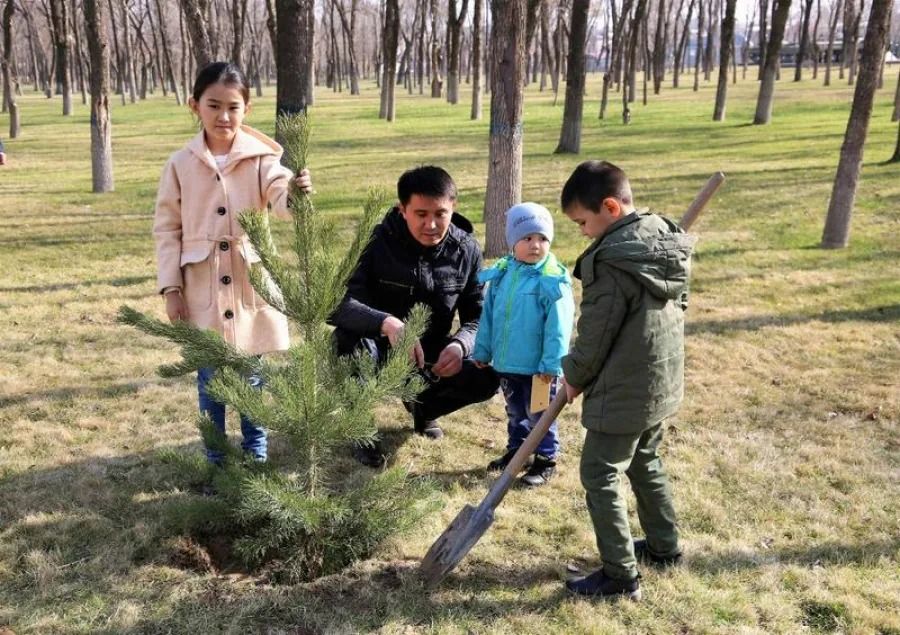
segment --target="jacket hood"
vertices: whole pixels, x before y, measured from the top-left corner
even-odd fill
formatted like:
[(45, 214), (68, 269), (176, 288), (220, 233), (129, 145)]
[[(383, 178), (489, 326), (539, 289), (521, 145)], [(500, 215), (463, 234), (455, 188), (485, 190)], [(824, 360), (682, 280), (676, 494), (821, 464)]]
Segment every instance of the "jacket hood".
[(562, 281), (569, 281), (569, 276), (567, 270), (551, 251), (546, 257), (539, 262), (534, 264), (520, 263), (511, 255), (504, 256), (497, 260), (492, 266), (481, 271), (478, 276), (479, 282), (487, 282), (501, 277), (509, 268), (517, 266), (531, 274)]
[(594, 261), (599, 261), (623, 271), (634, 277), (654, 296), (661, 299), (677, 299), (687, 288), (691, 271), (691, 255), (697, 238), (686, 233), (673, 221), (645, 210), (640, 210), (630, 214), (613, 224), (602, 237), (593, 243), (579, 260), (575, 274), (579, 278), (584, 272), (581, 266), (582, 260), (592, 256)]
[(439, 250), (449, 240), (454, 240), (461, 243), (473, 234), (474, 228), (471, 222), (458, 212), (454, 212), (451, 218), (451, 225), (446, 236), (440, 244), (433, 247), (426, 247), (417, 242), (410, 233), (405, 220), (400, 212), (399, 207), (394, 206), (386, 214), (382, 222), (383, 227), (391, 234), (403, 241), (410, 243), (410, 247), (424, 251), (431, 250)]
[[(247, 125), (242, 125), (236, 135), (231, 149), (228, 155), (228, 161), (223, 168), (223, 172), (227, 170), (229, 166), (244, 159), (262, 156), (273, 156), (280, 158), (283, 153), (283, 148), (275, 141), (263, 133)], [(189, 150), (214, 169), (216, 169), (216, 164), (206, 144), (203, 129), (187, 145)]]

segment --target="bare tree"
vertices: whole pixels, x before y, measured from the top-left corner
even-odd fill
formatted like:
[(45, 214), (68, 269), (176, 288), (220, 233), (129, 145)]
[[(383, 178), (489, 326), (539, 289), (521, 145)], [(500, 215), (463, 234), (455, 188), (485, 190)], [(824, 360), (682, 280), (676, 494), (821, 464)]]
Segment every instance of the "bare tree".
[(104, 20), (104, 0), (84, 0), (84, 12), (86, 29), (91, 61), (90, 82), (91, 104), (91, 148), (93, 193), (109, 192), (114, 190), (111, 139), (111, 126), (109, 104), (109, 51)]
[(821, 18), (822, 14), (821, 9), (821, 0), (816, 0), (816, 18), (812, 30), (812, 36), (810, 42), (812, 50), (813, 68), (812, 76), (813, 80), (817, 79), (821, 53), (821, 48), (818, 41), (818, 36)]
[(53, 35), (55, 51), (56, 77), (58, 90), (62, 93), (63, 103), (63, 115), (68, 116), (72, 114), (71, 88), (69, 68), (70, 64), (70, 42), (68, 10), (65, 0), (50, 0), (50, 7), (53, 30)]
[(756, 19), (756, 10), (757, 6), (754, 2), (751, 16), (749, 16), (746, 22), (746, 27), (741, 55), (742, 55), (742, 79), (746, 79), (750, 45), (751, 41), (751, 37)]
[(729, 57), (732, 52), (732, 46), (734, 42), (735, 16), (737, 0), (726, 0), (725, 13), (722, 21), (719, 72), (715, 105), (713, 117), (713, 121), (724, 121), (726, 110), (726, 101), (728, 80), (727, 76), (728, 72)]
[(15, 10), (14, 0), (7, 0), (2, 17), (3, 39), (3, 82), (4, 97), (10, 119), (9, 138), (18, 138), (21, 129), (19, 108), (16, 99), (16, 87), (17, 83), (12, 34), (12, 21)]
[(809, 27), (811, 19), (813, 0), (805, 0), (805, 4), (801, 4), (801, 15), (802, 13), (801, 23), (800, 40), (796, 59), (794, 81), (799, 82), (802, 78), (802, 70), (806, 55), (809, 42)]
[[(851, 31), (851, 39), (849, 47), (850, 56), (849, 61), (848, 85), (854, 85), (858, 69), (858, 43), (861, 20), (864, 10), (865, 0), (860, 0), (860, 5), (859, 10), (855, 15)], [(852, 6), (853, 0), (847, 0), (847, 5)]]
[(758, 39), (759, 55), (758, 78), (762, 81), (764, 69), (766, 63), (767, 53), (768, 18), (769, 4), (768, 0), (759, 0), (759, 26)]
[[(182, 99), (179, 93), (178, 86), (175, 75), (174, 67), (171, 58), (172, 54), (168, 38), (167, 21), (164, 14), (161, 0), (156, 0), (157, 11), (159, 18), (159, 31), (162, 42), (162, 50), (167, 77), (176, 100), (177, 105), (182, 105)], [(161, 78), (161, 83), (165, 83), (165, 78)]]
[(395, 99), (395, 89), (397, 73), (397, 60), (400, 20), (398, 0), (386, 0), (385, 7), (385, 14), (382, 41), (382, 53), (383, 65), (381, 95), (381, 101), (379, 117), (385, 119), (389, 122), (394, 121), (396, 108)]
[(579, 153), (580, 147), (585, 81), (585, 55), (588, 15), (590, 7), (590, 0), (572, 0), (568, 60), (567, 84), (563, 119), (558, 146), (554, 153)]
[(829, 86), (831, 82), (831, 72), (833, 57), (833, 50), (838, 20), (842, 11), (842, 4), (845, 0), (834, 0), (831, 6), (831, 15), (829, 23), (828, 49), (826, 55), (826, 66), (824, 78), (824, 86)]
[(474, 0), (473, 15), (473, 36), (472, 59), (472, 97), (471, 120), (480, 120), (482, 116), (481, 64), (483, 55), (481, 31), (483, 27), (482, 19), (482, 15), (484, 0)]
[(702, 40), (704, 29), (704, 20), (705, 16), (703, 0), (698, 0), (697, 31), (697, 37), (695, 51), (695, 59), (694, 76), (693, 91), (696, 92), (699, 90), (699, 76), (703, 47)]
[(845, 248), (849, 242), (850, 224), (862, 162), (864, 145), (873, 104), (882, 53), (886, 43), (892, 0), (873, 0), (863, 47), (862, 62), (833, 187), (821, 244), (823, 248)]
[(684, 22), (680, 41), (677, 37), (677, 21), (675, 28), (675, 36), (672, 41), (678, 41), (674, 54), (673, 69), (673, 88), (679, 87), (679, 77), (683, 67), (685, 57), (685, 53), (690, 33), (690, 24), (696, 0), (689, 0), (687, 13)]
[(248, 4), (247, 0), (233, 0), (232, 13), (232, 22), (233, 38), (231, 56), (231, 61), (243, 69), (244, 65), (243, 51), (244, 47), (244, 31), (246, 23)]
[(491, 11), (492, 30), (491, 37), (491, 114), (489, 142), (489, 161), (484, 213), (486, 228), (486, 256), (497, 257), (506, 251), (504, 214), (507, 209), (521, 200), (523, 127), (522, 122), (526, 41), (526, 5), (524, 0), (493, 0)]
[(775, 10), (772, 25), (772, 30), (769, 38), (765, 64), (757, 102), (754, 124), (767, 124), (771, 118), (776, 74), (780, 59), (780, 52), (786, 24), (790, 8), (791, 0), (775, 0)]
[(358, 0), (350, 0), (349, 19), (347, 16), (347, 10), (344, 6), (343, 0), (338, 0), (337, 5), (338, 11), (344, 33), (349, 43), (348, 50), (348, 59), (350, 86), (351, 95), (360, 95), (358, 69), (355, 49), (356, 35), (356, 21), (358, 10)]
[(440, 48), (438, 36), (438, 23), (437, 0), (430, 0), (431, 22), (431, 53), (430, 57), (431, 79), (431, 98), (440, 98), (443, 92), (443, 81), (441, 75), (441, 61)]
[(459, 80), (460, 58), (460, 38), (462, 27), (468, 8), (468, 0), (463, 0), (458, 16), (456, 10), (456, 0), (449, 0), (446, 29), (447, 49), (447, 102), (453, 104), (457, 104), (459, 99)]
[(214, 60), (214, 54), (212, 40), (210, 35), (209, 22), (210, 0), (180, 0), (182, 9), (192, 43), (192, 52), (198, 68), (202, 68)]

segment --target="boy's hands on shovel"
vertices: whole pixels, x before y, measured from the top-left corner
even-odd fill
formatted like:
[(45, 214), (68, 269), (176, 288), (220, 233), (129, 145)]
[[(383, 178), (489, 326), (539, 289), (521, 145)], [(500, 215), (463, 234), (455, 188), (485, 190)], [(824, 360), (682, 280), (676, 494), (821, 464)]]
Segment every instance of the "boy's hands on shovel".
[(565, 389), (568, 403), (572, 403), (574, 399), (575, 399), (581, 394), (583, 390), (579, 388), (573, 386), (567, 382), (564, 376), (561, 379), (563, 386)]

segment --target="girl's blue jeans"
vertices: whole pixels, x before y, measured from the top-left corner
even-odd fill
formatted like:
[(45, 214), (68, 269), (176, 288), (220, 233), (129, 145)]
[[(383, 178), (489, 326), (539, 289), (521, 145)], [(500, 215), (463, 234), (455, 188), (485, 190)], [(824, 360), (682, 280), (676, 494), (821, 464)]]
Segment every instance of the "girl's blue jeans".
[[(207, 391), (207, 386), (215, 372), (215, 368), (202, 368), (198, 370), (197, 380), (200, 412), (207, 414), (216, 428), (224, 435), (225, 431), (225, 405), (212, 398)], [(240, 420), (243, 439), (241, 446), (244, 451), (259, 461), (265, 461), (267, 457), (267, 434), (264, 428), (255, 424), (242, 414)], [(220, 464), (223, 459), (223, 454), (210, 448), (206, 448), (207, 458), (211, 463)], [(258, 388), (262, 383), (260, 376), (252, 375), (248, 380), (249, 385)]]
[[(505, 397), (508, 420), (508, 450), (514, 450), (520, 447), (539, 419), (542, 412), (530, 412), (532, 376), (508, 373), (500, 373), (501, 388)], [(550, 428), (536, 449), (536, 453), (550, 459), (554, 459), (559, 451), (558, 423), (555, 419)], [(559, 382), (557, 378), (551, 382), (550, 393), (551, 399), (555, 396)]]

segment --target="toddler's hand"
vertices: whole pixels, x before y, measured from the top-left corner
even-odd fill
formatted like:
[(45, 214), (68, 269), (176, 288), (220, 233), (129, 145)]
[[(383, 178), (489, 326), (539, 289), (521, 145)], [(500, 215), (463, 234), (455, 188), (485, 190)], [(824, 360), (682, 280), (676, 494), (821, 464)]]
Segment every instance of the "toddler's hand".
[(538, 375), (541, 379), (543, 382), (548, 384), (550, 383), (558, 377), (554, 374), (540, 373)]
[(166, 312), (170, 322), (175, 322), (181, 320), (187, 320), (188, 314), (186, 304), (180, 291), (176, 291), (165, 294)]
[(303, 192), (310, 195), (313, 191), (312, 182), (310, 172), (308, 168), (305, 168), (299, 172), (294, 179), (294, 184)]
[(0, 165), (5, 165), (6, 163), (6, 156), (4, 152), (0, 152)]
[(473, 360), (473, 362), (476, 367), (477, 368), (482, 369), (489, 368), (490, 364), (489, 363), (481, 362), (477, 360)]

